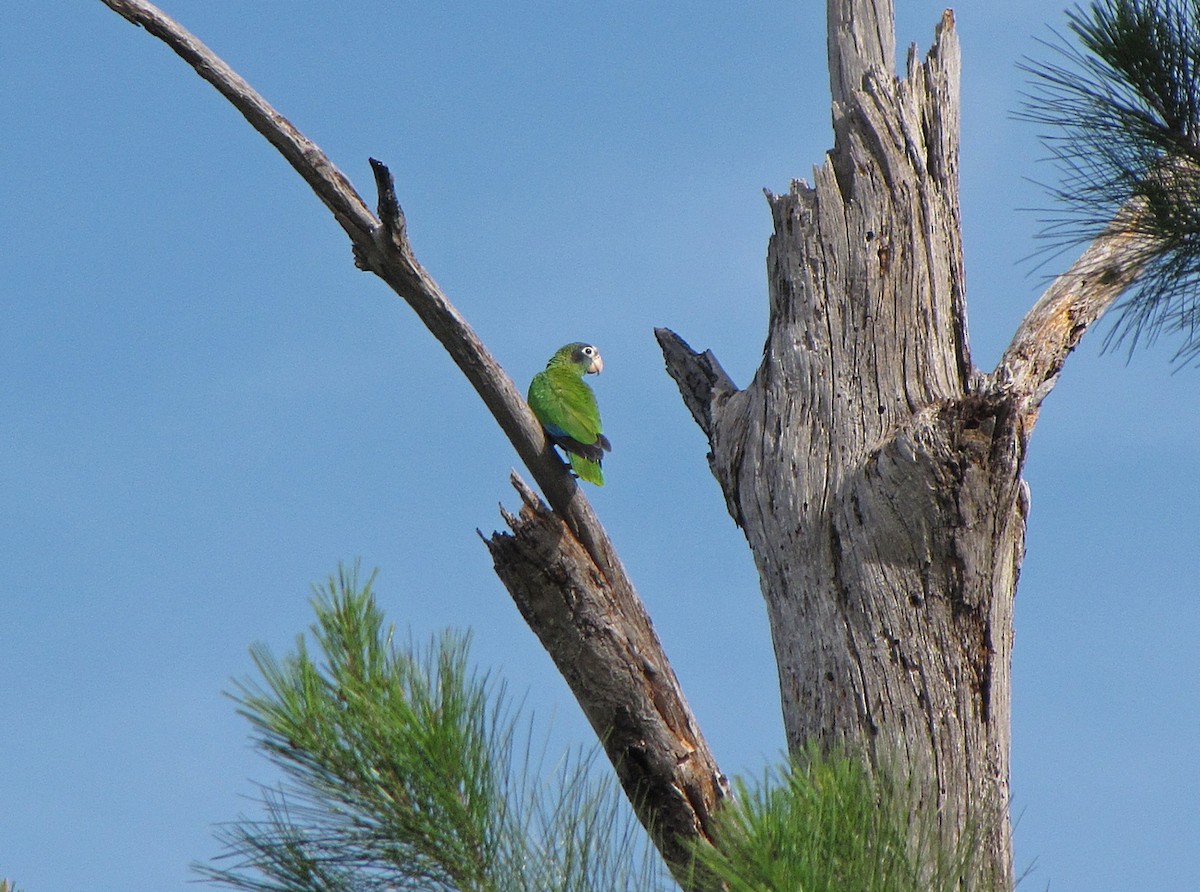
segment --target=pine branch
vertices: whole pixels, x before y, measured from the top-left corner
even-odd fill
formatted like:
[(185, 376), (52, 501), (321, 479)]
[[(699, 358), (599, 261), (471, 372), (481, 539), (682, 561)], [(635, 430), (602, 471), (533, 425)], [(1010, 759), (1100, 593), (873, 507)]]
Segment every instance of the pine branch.
[(801, 889), (816, 892), (954, 892), (995, 888), (984, 873), (980, 857), (981, 833), (972, 828), (955, 842), (947, 840), (931, 807), (919, 797), (920, 784), (893, 765), (868, 772), (861, 757), (842, 752), (822, 753), (818, 747), (812, 747), (756, 784), (738, 783), (737, 803), (719, 815), (715, 829), (716, 845), (697, 845), (697, 861), (723, 882), (726, 892), (790, 892)]
[(1046, 44), (1058, 61), (1029, 61), (1022, 67), (1035, 78), (1021, 117), (1047, 128), (1042, 139), (1060, 173), (1060, 183), (1048, 190), (1060, 207), (1045, 217), (1042, 237), (1052, 251), (1094, 239), (1112, 246), (1112, 235), (1127, 235), (1124, 265), (1137, 268), (1132, 293), (1120, 304), (1116, 323), (1106, 339), (1106, 346), (1126, 345), (1130, 351), (1166, 332), (1183, 335), (1176, 360), (1200, 360), (1200, 5), (1190, 0), (1097, 0), (1086, 10), (1078, 7), (1067, 15), (1073, 42), (1060, 34)]
[(490, 892), (517, 889), (639, 892), (667, 888), (665, 872), (610, 782), (597, 781), (589, 758), (565, 757), (551, 777), (542, 771), (518, 713), (508, 707), (503, 686), (469, 670), (466, 639), (448, 633), (425, 650), (396, 645), (367, 584), (344, 570), (315, 597), (314, 654), (300, 640), (294, 653), (278, 661), (260, 646), (252, 650), (262, 680), (240, 684), (234, 697), (252, 725), (256, 744), (286, 779), (280, 788), (262, 790), (263, 817), (228, 824), (217, 834), (227, 850), (217, 861), (197, 868), (205, 877), (237, 889), (288, 892), (406, 889)]

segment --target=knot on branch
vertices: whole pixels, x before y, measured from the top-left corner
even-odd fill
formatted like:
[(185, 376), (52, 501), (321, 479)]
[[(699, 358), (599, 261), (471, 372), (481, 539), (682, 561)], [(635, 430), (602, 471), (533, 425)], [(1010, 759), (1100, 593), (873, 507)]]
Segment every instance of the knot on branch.
[(395, 246), (400, 249), (406, 249), (408, 245), (406, 230), (406, 220), (396, 194), (394, 179), (388, 167), (382, 162), (374, 158), (369, 159), (375, 179), (378, 197), (377, 212), (384, 236)]
[[(379, 272), (385, 265), (394, 269), (398, 266), (404, 277), (419, 277), (419, 266), (407, 235), (406, 219), (397, 197), (393, 175), (384, 163), (374, 158), (369, 158), (376, 185), (378, 225), (374, 228), (372, 241), (369, 247), (358, 241), (352, 246), (356, 266), (363, 271)], [(370, 256), (376, 250), (380, 257)]]

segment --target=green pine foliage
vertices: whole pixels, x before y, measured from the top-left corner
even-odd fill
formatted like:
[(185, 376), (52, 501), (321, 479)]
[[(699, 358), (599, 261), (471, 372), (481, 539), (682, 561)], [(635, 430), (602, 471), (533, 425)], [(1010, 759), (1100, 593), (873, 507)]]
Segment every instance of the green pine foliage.
[(1053, 62), (1028, 61), (1024, 68), (1035, 77), (1021, 117), (1047, 127), (1042, 137), (1060, 173), (1059, 185), (1049, 189), (1059, 209), (1046, 218), (1043, 236), (1054, 250), (1093, 239), (1124, 209), (1139, 209), (1121, 216), (1123, 226), (1149, 237), (1144, 274), (1124, 302), (1108, 343), (1126, 341), (1131, 351), (1142, 337), (1151, 342), (1163, 331), (1183, 334), (1178, 360), (1200, 361), (1200, 3), (1195, 0), (1095, 0), (1087, 9), (1076, 7), (1067, 13), (1070, 37), (1059, 35), (1044, 44), (1058, 60)]
[[(280, 784), (261, 788), (261, 815), (224, 825), (217, 831), (225, 853), (196, 869), (205, 879), (248, 892), (368, 892), (372, 890), (429, 890), (433, 892), (652, 892), (678, 888), (613, 782), (582, 756), (564, 757), (549, 771), (532, 743), (528, 724), (508, 703), (503, 685), (470, 671), (466, 638), (448, 632), (425, 648), (397, 644), (372, 594), (373, 577), (360, 586), (356, 571), (341, 570), (312, 600), (317, 620), (292, 654), (279, 661), (261, 646), (251, 649), (260, 679), (239, 684), (233, 696), (252, 727), (254, 742), (283, 776)], [(922, 817), (911, 788), (866, 771), (861, 760), (811, 751), (755, 786), (737, 783), (737, 798), (717, 816), (716, 845), (699, 845), (692, 889), (731, 892), (924, 892), (980, 888), (973, 880), (970, 840), (950, 851), (940, 844), (935, 820)]]
[(798, 760), (768, 775), (757, 785), (736, 784), (736, 802), (718, 814), (714, 845), (696, 845), (697, 865), (729, 892), (953, 892), (984, 889), (976, 859), (978, 840), (969, 832), (955, 845), (945, 845), (937, 826), (937, 816), (921, 808), (913, 784), (896, 782), (892, 773), (869, 773), (861, 760), (845, 753), (823, 754), (813, 746)]
[(373, 577), (360, 587), (355, 573), (343, 571), (312, 600), (317, 617), (311, 632), (318, 654), (301, 638), (293, 655), (278, 661), (262, 646), (252, 651), (262, 681), (240, 685), (234, 696), (252, 726), (256, 744), (286, 778), (278, 787), (262, 789), (263, 817), (238, 821), (218, 831), (227, 852), (212, 863), (196, 868), (207, 878), (234, 888), (264, 892), (335, 892), (379, 889), (572, 892), (673, 889), (665, 870), (613, 784), (597, 781), (587, 758), (565, 757), (553, 772), (543, 772), (517, 711), (508, 707), (503, 687), (470, 672), (465, 638), (447, 633), (425, 650), (396, 644), (371, 591)]

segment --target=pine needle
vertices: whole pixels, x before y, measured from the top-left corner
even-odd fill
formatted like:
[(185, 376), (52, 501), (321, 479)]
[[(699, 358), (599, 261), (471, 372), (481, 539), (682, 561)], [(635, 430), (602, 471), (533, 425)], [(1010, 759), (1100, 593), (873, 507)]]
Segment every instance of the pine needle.
[(1152, 343), (1164, 332), (1183, 335), (1175, 359), (1184, 362), (1200, 361), (1200, 0), (1098, 0), (1085, 10), (1080, 6), (1067, 13), (1071, 40), (1059, 33), (1043, 44), (1057, 59), (1051, 62), (1028, 60), (1022, 67), (1034, 77), (1033, 91), (1026, 96), (1021, 118), (1047, 127), (1041, 138), (1059, 172), (1058, 184), (1048, 189), (1059, 208), (1044, 216), (1041, 236), (1054, 252), (1091, 240), (1118, 221), (1130, 231), (1150, 236), (1145, 272), (1120, 305), (1116, 323), (1106, 339), (1106, 347), (1125, 346), (1131, 353), (1139, 343)]

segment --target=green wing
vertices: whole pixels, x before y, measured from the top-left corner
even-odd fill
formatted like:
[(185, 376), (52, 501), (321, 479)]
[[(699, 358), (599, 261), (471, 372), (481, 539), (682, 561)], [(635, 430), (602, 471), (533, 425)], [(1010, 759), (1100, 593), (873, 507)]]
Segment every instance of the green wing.
[(552, 434), (571, 438), (584, 445), (595, 444), (602, 428), (599, 412), (593, 391), (579, 376), (568, 370), (549, 369), (536, 375), (530, 387), (530, 404), (537, 416)]
[(553, 441), (567, 452), (573, 469), (580, 478), (598, 485), (603, 485), (603, 474), (599, 461), (605, 451), (611, 448), (607, 439), (602, 433), (602, 425), (594, 393), (574, 369), (550, 367), (536, 375), (530, 385), (528, 400), (532, 409)]

